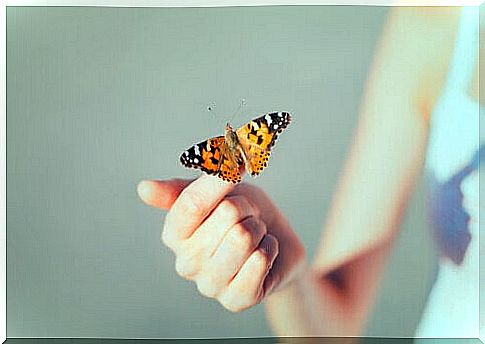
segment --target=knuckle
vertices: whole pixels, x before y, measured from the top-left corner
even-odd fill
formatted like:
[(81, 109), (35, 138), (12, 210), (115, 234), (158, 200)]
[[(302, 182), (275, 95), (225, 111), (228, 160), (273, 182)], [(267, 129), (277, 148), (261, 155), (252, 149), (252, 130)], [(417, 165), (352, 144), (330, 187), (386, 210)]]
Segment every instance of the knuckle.
[(183, 211), (183, 213), (193, 215), (201, 214), (203, 212), (205, 201), (203, 195), (193, 191), (189, 192), (185, 192), (185, 194), (183, 200), (180, 205)]
[(222, 296), (218, 300), (222, 306), (226, 309), (231, 312), (236, 313), (240, 312), (254, 305), (256, 303), (243, 303), (240, 301), (244, 298), (241, 295), (238, 297), (239, 294), (235, 295), (231, 295), (234, 293), (226, 293)]
[(183, 278), (188, 279), (189, 279), (189, 274), (185, 264), (182, 263), (180, 259), (176, 259), (175, 269), (178, 275)]
[(197, 274), (199, 265), (197, 263), (197, 257), (195, 256), (179, 255), (178, 257), (177, 255), (175, 267), (177, 273), (182, 277), (186, 279), (191, 279)]
[(239, 244), (237, 245), (249, 246), (253, 243), (254, 239), (253, 238), (253, 232), (254, 232), (253, 228), (251, 224), (245, 223), (241, 223), (236, 225), (231, 229), (230, 236), (232, 242)]
[(219, 291), (217, 285), (209, 278), (205, 277), (198, 280), (196, 283), (198, 291), (204, 296), (209, 298), (213, 298), (217, 297)]
[(234, 305), (230, 304), (232, 305), (223, 305), (225, 308), (231, 312), (236, 313), (240, 312), (245, 309), (239, 306)]
[(220, 218), (233, 223), (236, 223), (242, 220), (248, 216), (259, 216), (259, 212), (248, 198), (242, 195), (232, 195), (225, 198), (219, 205), (217, 211), (218, 215)]
[(221, 298), (219, 301), (224, 308), (231, 312), (235, 313), (239, 312), (243, 310), (242, 307), (241, 307), (235, 303), (230, 299), (226, 298)]
[(238, 245), (242, 245), (246, 247), (254, 247), (261, 239), (266, 233), (266, 227), (263, 222), (253, 217), (250, 217), (234, 226), (233, 227), (230, 233), (232, 242), (233, 241)]
[(168, 231), (165, 227), (162, 231), (161, 236), (161, 240), (163, 244), (170, 248), (172, 247), (172, 243), (171, 239), (168, 234)]
[(237, 222), (240, 218), (242, 215), (242, 213), (239, 201), (235, 198), (226, 198), (219, 204), (218, 208), (219, 216), (227, 219), (231, 221)]
[(172, 220), (173, 215), (170, 211), (165, 218), (160, 238), (162, 243), (173, 250), (175, 250), (174, 249), (176, 245), (176, 239), (173, 234), (175, 233), (173, 231)]

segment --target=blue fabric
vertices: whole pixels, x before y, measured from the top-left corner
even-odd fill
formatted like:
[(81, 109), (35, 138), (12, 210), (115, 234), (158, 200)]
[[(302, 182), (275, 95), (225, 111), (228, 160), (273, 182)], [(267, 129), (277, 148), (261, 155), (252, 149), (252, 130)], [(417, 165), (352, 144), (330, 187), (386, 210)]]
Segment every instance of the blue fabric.
[(478, 53), (478, 9), (474, 7), (463, 7), (460, 25), (457, 35), (456, 42), (444, 89), (438, 100), (431, 117), (430, 128), (430, 137), (426, 161), (426, 173), (428, 185), (428, 199), (430, 224), (441, 254), (451, 259), (454, 263), (458, 264), (462, 262), (471, 238), (469, 227), (470, 216), (463, 207), (464, 195), (461, 187), (464, 179), (479, 168), (479, 161), (484, 159), (484, 146), (479, 131), (479, 104), (468, 95), (468, 90), (475, 70)]
[(439, 182), (432, 173), (428, 173), (428, 188), (429, 215), (433, 233), (442, 254), (450, 259), (456, 264), (461, 264), (471, 239), (469, 228), (470, 215), (466, 211), (463, 206), (463, 200), (464, 196), (461, 189), (461, 185), (464, 179), (471, 173), (479, 168), (479, 163), (485, 159), (485, 145), (482, 145), (477, 151), (469, 163), (457, 172), (445, 182)]

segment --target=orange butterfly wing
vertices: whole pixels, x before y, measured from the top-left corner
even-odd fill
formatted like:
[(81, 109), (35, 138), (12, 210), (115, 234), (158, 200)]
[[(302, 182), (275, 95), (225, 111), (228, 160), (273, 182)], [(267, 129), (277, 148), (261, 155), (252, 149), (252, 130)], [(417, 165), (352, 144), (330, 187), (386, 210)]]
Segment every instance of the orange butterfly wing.
[(239, 172), (239, 168), (242, 162), (234, 161), (226, 154), (227, 148), (224, 136), (219, 136), (207, 140), (194, 145), (188, 149), (181, 155), (180, 160), (184, 167), (200, 169), (210, 175), (216, 175), (225, 181), (236, 183), (240, 182), (242, 178)]
[(248, 159), (246, 168), (252, 176), (256, 176), (267, 166), (270, 155), (270, 151), (275, 143), (279, 133), (280, 133), (291, 123), (291, 115), (286, 112), (274, 112), (262, 116), (251, 121), (246, 125), (238, 129), (236, 132), (238, 139), (244, 150)]

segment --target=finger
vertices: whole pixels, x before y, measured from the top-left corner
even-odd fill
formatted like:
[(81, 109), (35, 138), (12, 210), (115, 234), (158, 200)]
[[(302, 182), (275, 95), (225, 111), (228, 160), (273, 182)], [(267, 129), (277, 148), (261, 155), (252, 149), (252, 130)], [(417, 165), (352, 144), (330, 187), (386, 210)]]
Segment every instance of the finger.
[(247, 198), (240, 195), (229, 196), (223, 199), (201, 226), (199, 226), (192, 236), (180, 243), (177, 250), (176, 269), (179, 275), (187, 279), (194, 279), (199, 272), (201, 268), (210, 258), (221, 242), (225, 234), (229, 229), (249, 216), (255, 216), (257, 212), (256, 210)]
[(234, 189), (234, 184), (226, 182), (216, 177), (204, 174), (194, 181), (183, 190), (175, 201), (166, 218), (162, 238), (164, 242), (168, 244), (188, 238), (203, 221), (206, 217), (227, 194)]
[(232, 227), (228, 232), (214, 254), (207, 263), (197, 282), (200, 292), (207, 296), (212, 297), (217, 295), (223, 288), (227, 286), (247, 259), (258, 245), (266, 233), (266, 227), (262, 222), (253, 217), (249, 217)]
[(150, 206), (162, 209), (169, 209), (173, 204), (183, 189), (189, 185), (193, 180), (175, 179), (169, 180), (142, 180), (137, 187), (137, 192), (139, 196), (143, 201), (145, 203)]
[(266, 234), (256, 250), (252, 253), (221, 296), (220, 301), (226, 308), (232, 311), (240, 311), (256, 304), (260, 302), (265, 295), (264, 283), (273, 263), (277, 256), (279, 251), (277, 238), (270, 234)]
[(259, 212), (248, 198), (240, 195), (232, 195), (224, 198), (213, 211), (198, 228), (187, 241), (188, 245), (202, 247), (207, 257), (212, 256), (217, 248), (220, 244), (229, 229), (246, 218), (251, 217), (259, 218)]

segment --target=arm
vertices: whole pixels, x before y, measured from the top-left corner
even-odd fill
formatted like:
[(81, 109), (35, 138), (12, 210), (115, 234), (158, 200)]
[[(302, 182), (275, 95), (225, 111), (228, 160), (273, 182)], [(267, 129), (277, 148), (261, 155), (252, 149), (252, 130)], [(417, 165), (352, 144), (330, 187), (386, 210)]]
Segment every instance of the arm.
[(396, 234), (405, 207), (420, 172), (424, 157), (427, 137), (429, 115), (443, 84), (452, 50), (458, 20), (459, 8), (397, 8), (391, 10), (367, 84), (356, 134), (336, 192), (314, 263), (302, 277), (284, 289), (270, 295), (267, 302), (268, 317), (276, 333), (282, 335), (334, 335), (357, 336), (361, 334), (369, 313), (372, 307), (392, 241)]

